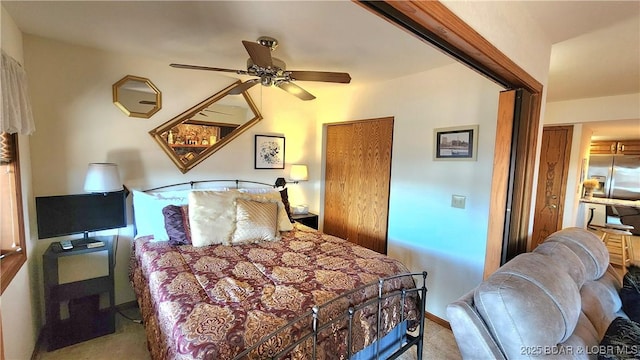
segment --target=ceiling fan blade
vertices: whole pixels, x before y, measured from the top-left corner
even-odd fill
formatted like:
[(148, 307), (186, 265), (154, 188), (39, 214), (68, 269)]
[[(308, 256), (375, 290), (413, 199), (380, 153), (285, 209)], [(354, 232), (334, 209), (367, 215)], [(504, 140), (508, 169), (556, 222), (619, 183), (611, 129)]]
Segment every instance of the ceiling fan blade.
[(173, 63), (169, 66), (176, 68), (187, 69), (202, 70), (213, 71), (226, 72), (230, 72), (238, 74), (244, 74), (244, 75), (248, 74), (247, 71), (243, 70), (238, 70), (221, 68), (211, 67), (193, 65), (179, 64)]
[(242, 42), (245, 48), (253, 62), (256, 65), (263, 68), (273, 67), (273, 63), (271, 54), (271, 50), (267, 47), (254, 42), (246, 41), (243, 40)]
[(140, 99), (139, 104), (148, 105), (155, 105), (157, 104), (156, 101), (141, 100)]
[(231, 89), (228, 93), (229, 94), (233, 95), (237, 95), (242, 93), (255, 85), (260, 83), (260, 79), (252, 79), (246, 81)]
[(301, 99), (306, 101), (315, 99), (315, 96), (311, 94), (302, 88), (290, 82), (286, 81), (282, 81), (274, 83), (274, 85)]
[(334, 82), (337, 83), (350, 83), (351, 79), (350, 75), (348, 73), (336, 72), (307, 71), (289, 71), (290, 75), (293, 80), (308, 81)]

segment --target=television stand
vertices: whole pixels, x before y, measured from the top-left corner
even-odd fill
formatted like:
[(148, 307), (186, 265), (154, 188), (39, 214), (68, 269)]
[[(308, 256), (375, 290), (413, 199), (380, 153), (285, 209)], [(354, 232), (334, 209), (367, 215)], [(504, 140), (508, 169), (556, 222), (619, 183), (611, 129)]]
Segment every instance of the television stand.
[[(86, 239), (72, 240), (73, 248), (69, 250), (62, 250), (58, 242), (51, 243), (43, 255), (44, 290), (46, 321), (46, 329), (47, 349), (50, 351), (101, 336), (115, 332), (114, 261), (113, 245), (115, 236), (99, 236)], [(108, 275), (63, 284), (59, 284), (58, 260), (63, 257), (81, 255), (101, 251), (107, 251), (108, 259)], [(61, 320), (60, 304), (69, 301), (69, 318)], [(100, 294), (108, 294), (108, 305), (104, 308), (99, 308), (99, 300)], [(97, 247), (90, 247), (86, 245), (102, 241), (105, 246)]]

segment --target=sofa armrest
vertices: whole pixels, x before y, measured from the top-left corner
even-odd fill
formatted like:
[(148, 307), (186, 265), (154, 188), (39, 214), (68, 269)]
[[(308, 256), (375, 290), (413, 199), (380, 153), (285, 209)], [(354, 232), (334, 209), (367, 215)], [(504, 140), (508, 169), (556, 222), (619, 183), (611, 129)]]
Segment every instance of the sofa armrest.
[(456, 301), (448, 305), (447, 310), (447, 316), (463, 359), (491, 359), (502, 360), (506, 359), (486, 327), (485, 323), (474, 309), (473, 290)]

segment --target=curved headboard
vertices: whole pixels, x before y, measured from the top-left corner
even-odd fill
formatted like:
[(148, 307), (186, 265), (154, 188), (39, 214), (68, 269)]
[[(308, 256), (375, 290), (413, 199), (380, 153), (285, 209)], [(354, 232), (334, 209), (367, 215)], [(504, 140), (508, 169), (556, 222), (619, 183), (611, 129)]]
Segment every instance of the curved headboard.
[(170, 184), (148, 189), (142, 191), (148, 192), (160, 190), (164, 189), (177, 188), (181, 186), (189, 185), (189, 189), (194, 189), (197, 184), (212, 183), (233, 183), (236, 189), (240, 189), (240, 184), (253, 184), (262, 185), (275, 188), (276, 185), (260, 182), (247, 180), (231, 179), (214, 179), (210, 180), (201, 180)]
[[(201, 180), (178, 183), (170, 184), (156, 187), (144, 190), (140, 190), (140, 192), (149, 193), (161, 190), (207, 190), (207, 187), (199, 186), (197, 185), (208, 184), (218, 184), (228, 188), (241, 189), (244, 184), (255, 185), (261, 185), (257, 188), (265, 187), (274, 188), (280, 192), (280, 196), (290, 221), (293, 222), (291, 217), (290, 206), (288, 198), (288, 194), (286, 186), (279, 186), (262, 182), (249, 180), (229, 179), (214, 179), (212, 180)], [(134, 234), (138, 234), (138, 228), (135, 213), (135, 199), (134, 202), (134, 212), (133, 216), (134, 230)]]

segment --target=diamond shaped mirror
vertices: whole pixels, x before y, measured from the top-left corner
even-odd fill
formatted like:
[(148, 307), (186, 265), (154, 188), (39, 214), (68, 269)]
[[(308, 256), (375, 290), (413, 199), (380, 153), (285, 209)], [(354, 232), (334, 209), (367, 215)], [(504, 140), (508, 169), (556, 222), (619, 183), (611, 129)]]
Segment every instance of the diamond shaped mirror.
[(242, 82), (238, 81), (149, 132), (156, 141), (179, 169), (185, 173), (230, 142), (243, 132), (262, 119), (261, 115), (247, 91), (236, 96), (228, 93)]

